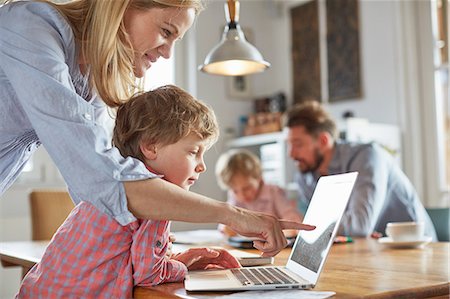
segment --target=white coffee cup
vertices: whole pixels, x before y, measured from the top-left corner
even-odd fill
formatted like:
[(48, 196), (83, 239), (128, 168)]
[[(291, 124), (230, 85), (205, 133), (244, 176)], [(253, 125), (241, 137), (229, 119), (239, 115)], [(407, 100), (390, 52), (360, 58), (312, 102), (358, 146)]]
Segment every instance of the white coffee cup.
[(425, 227), (423, 222), (389, 222), (386, 227), (386, 233), (388, 237), (390, 237), (393, 241), (400, 242), (416, 241), (423, 240)]

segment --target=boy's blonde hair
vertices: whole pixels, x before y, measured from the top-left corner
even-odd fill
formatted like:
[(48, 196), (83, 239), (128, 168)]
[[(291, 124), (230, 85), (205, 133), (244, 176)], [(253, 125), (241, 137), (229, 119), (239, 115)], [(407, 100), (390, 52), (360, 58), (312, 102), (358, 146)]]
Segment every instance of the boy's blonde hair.
[(51, 3), (68, 21), (74, 33), (75, 39), (80, 50), (89, 66), (89, 78), (91, 87), (97, 92), (102, 100), (110, 107), (117, 107), (130, 98), (136, 90), (140, 90), (133, 72), (134, 53), (128, 35), (125, 30), (123, 19), (125, 13), (128, 8), (134, 8), (143, 9), (176, 7), (181, 8), (194, 8), (196, 16), (204, 9), (203, 0), (77, 0), (59, 4), (53, 3), (48, 0), (39, 0)]
[(124, 157), (131, 156), (143, 161), (145, 160), (140, 150), (140, 143), (166, 145), (175, 143), (193, 132), (199, 134), (201, 138), (208, 141), (209, 146), (216, 142), (219, 135), (219, 127), (214, 112), (206, 105), (193, 97), (181, 88), (171, 85), (166, 85), (148, 92), (143, 93), (134, 97), (118, 108), (113, 136), (113, 143)]
[(242, 149), (237, 150), (230, 150), (222, 154), (219, 158), (216, 164), (215, 172), (219, 184), (222, 189), (226, 190), (230, 188), (230, 184), (233, 177), (238, 174), (258, 179), (262, 179), (262, 169), (260, 161), (258, 157), (250, 151)]

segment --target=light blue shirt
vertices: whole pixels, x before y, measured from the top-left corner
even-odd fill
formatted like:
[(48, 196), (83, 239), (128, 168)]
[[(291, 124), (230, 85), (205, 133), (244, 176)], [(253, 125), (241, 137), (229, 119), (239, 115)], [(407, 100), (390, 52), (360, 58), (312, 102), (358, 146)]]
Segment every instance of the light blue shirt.
[[(359, 174), (350, 198), (348, 205), (341, 222), (339, 233), (344, 235), (359, 236), (369, 236), (374, 230), (385, 234), (385, 230), (387, 222), (420, 221), (425, 222), (425, 234), (432, 237), (435, 242), (437, 238), (434, 227), (412, 184), (396, 163), (391, 155), (375, 143), (365, 144), (356, 144), (336, 142), (333, 155), (328, 168), (329, 175), (348, 172), (358, 171)], [(300, 203), (308, 205), (319, 177), (317, 173), (298, 174), (297, 179), (300, 192)]]
[(137, 219), (128, 211), (123, 181), (143, 180), (154, 177), (139, 160), (131, 158), (124, 159), (116, 148), (112, 148), (108, 122), (111, 122), (106, 105), (89, 90), (86, 77), (81, 74), (77, 60), (77, 51), (73, 33), (69, 24), (57, 11), (48, 4), (33, 2), (14, 2), (0, 8), (0, 196), (13, 183), (30, 157), (39, 145), (43, 144), (57, 166), (65, 180), (72, 198), (76, 204), (82, 201), (89, 201), (101, 211), (115, 218), (120, 224), (125, 225)]

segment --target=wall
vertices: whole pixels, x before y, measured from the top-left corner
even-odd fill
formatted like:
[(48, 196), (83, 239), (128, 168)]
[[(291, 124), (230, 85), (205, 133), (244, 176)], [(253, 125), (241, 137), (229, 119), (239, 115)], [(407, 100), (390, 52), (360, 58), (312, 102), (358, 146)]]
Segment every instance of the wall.
[[(344, 111), (351, 110), (359, 117), (366, 117), (372, 122), (386, 123), (401, 126), (402, 122), (399, 113), (399, 106), (397, 85), (396, 40), (395, 20), (396, 16), (395, 1), (360, 1), (360, 32), (363, 96), (359, 99), (353, 99), (327, 105), (334, 118), (339, 119)], [(244, 28), (248, 27), (252, 29), (254, 43), (264, 56), (272, 65), (266, 72), (251, 76), (254, 97), (272, 94), (279, 91), (285, 92), (288, 97), (288, 101), (292, 103), (292, 82), (290, 28), (290, 8), (301, 3), (303, 1), (275, 1), (262, 0), (258, 1), (241, 1), (240, 25)], [(208, 75), (200, 73), (197, 79), (197, 86), (198, 96), (209, 103), (215, 110), (222, 128), (222, 137), (226, 127), (233, 126), (237, 129), (239, 115), (245, 114), (252, 109), (251, 103), (227, 99), (225, 88), (227, 78)], [(208, 52), (219, 40), (219, 33), (225, 22), (222, 1), (211, 1), (196, 23), (197, 57), (199, 65)], [(208, 173), (204, 175), (196, 189), (200, 192), (218, 198), (224, 194), (217, 191), (217, 187), (211, 170), (219, 153), (213, 151), (208, 154), (207, 162), (209, 167)], [(221, 151), (224, 146), (223, 140), (217, 144), (216, 148)]]

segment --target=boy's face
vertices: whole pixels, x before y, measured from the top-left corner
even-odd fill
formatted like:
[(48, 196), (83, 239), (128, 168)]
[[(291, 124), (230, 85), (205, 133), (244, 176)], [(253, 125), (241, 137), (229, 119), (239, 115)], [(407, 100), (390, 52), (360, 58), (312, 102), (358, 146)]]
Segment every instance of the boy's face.
[(260, 188), (261, 180), (248, 176), (240, 174), (235, 174), (230, 181), (229, 187), (234, 194), (236, 198), (239, 202), (247, 203), (251, 202), (256, 199)]
[(177, 185), (186, 190), (189, 190), (192, 185), (196, 182), (202, 172), (206, 171), (206, 166), (204, 162), (204, 154), (208, 148), (208, 143), (195, 133), (192, 133), (175, 143), (162, 146), (150, 146), (154, 148), (148, 151), (141, 146), (141, 150), (146, 158), (144, 162), (158, 174), (162, 174), (166, 180)]

